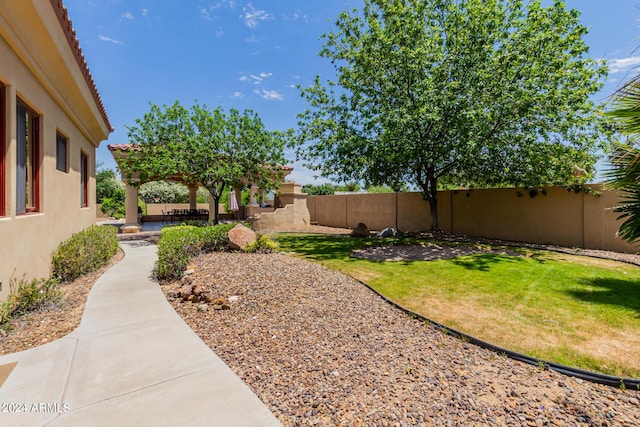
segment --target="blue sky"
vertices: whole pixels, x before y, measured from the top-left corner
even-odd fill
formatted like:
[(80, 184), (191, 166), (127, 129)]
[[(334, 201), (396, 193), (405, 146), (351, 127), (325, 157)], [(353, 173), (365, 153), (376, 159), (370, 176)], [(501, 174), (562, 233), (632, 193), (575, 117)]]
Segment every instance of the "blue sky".
[[(296, 115), (307, 107), (296, 86), (308, 86), (316, 75), (331, 79), (334, 72), (329, 60), (318, 57), (321, 46), (320, 36), (332, 29), (332, 23), (342, 10), (361, 6), (361, 1), (329, 0), (63, 0), (115, 131), (98, 149), (97, 160), (112, 169), (115, 164), (106, 144), (128, 143), (126, 127), (149, 111), (149, 103), (170, 104), (177, 100), (187, 107), (196, 102), (213, 107), (252, 109), (260, 115), (267, 128), (284, 130), (296, 126)], [(592, 57), (609, 60), (610, 73), (603, 90), (596, 95), (596, 100), (605, 101), (618, 85), (633, 75), (640, 64), (640, 0), (566, 0), (567, 7), (581, 10), (583, 23), (591, 29), (586, 38)], [(296, 162), (292, 153), (286, 153), (290, 163), (295, 169), (289, 178), (302, 184), (322, 182)]]

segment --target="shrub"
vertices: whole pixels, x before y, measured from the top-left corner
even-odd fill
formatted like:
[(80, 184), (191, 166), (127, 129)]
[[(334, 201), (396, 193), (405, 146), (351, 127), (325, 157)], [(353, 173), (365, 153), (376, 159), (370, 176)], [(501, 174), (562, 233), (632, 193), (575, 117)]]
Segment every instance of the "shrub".
[(10, 285), (10, 294), (6, 301), (0, 303), (0, 326), (3, 326), (10, 322), (14, 316), (23, 314), (29, 311), (37, 309), (50, 302), (57, 303), (61, 297), (61, 293), (56, 279), (34, 279), (29, 281), (24, 279), (17, 281), (11, 278)]
[(271, 239), (268, 234), (258, 234), (256, 240), (245, 247), (246, 252), (270, 253), (278, 248), (278, 244)]
[(157, 275), (159, 279), (172, 279), (179, 278), (182, 274), (192, 257), (204, 252), (222, 251), (228, 249), (228, 232), (236, 224), (222, 224), (218, 225), (201, 227), (188, 225), (184, 226), (166, 227), (162, 232), (162, 236), (158, 244), (158, 248)]
[(109, 262), (110, 259), (117, 253), (118, 245), (117, 228), (109, 226), (96, 226), (94, 225), (80, 232), (76, 233), (69, 239), (61, 243), (53, 254), (53, 276), (62, 281), (71, 281), (83, 275), (96, 270)]
[(112, 195), (111, 197), (106, 197), (102, 199), (101, 211), (105, 214), (116, 218), (120, 218), (124, 217), (125, 213), (125, 189), (117, 189)]

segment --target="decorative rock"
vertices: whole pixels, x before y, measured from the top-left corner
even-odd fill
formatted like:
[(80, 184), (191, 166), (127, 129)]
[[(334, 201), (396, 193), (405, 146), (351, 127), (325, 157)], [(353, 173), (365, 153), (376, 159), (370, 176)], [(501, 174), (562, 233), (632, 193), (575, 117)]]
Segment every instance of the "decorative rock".
[(367, 226), (363, 223), (358, 223), (357, 225), (352, 231), (350, 235), (352, 237), (368, 237), (370, 236), (370, 232)]
[(228, 235), (230, 248), (234, 250), (243, 250), (251, 243), (255, 241), (257, 237), (255, 232), (241, 224), (238, 224), (233, 228), (229, 231)]
[(228, 299), (226, 298), (217, 298), (213, 300), (213, 304), (218, 305), (224, 305), (229, 303)]
[(208, 303), (212, 303), (214, 300), (213, 295), (209, 292), (202, 292), (200, 296), (202, 300), (203, 300)]
[(223, 308), (223, 306), (221, 305), (213, 305), (210, 307), (214, 310), (222, 310)]
[(194, 285), (192, 289), (192, 293), (196, 296), (200, 296), (203, 292), (203, 290), (201, 286), (199, 285)]
[(395, 237), (401, 234), (399, 230), (394, 227), (389, 227), (382, 230), (376, 234), (376, 237), (382, 238)]
[(185, 270), (183, 274), (185, 276), (190, 276), (190, 275), (195, 273), (195, 270), (193, 269), (187, 269), (189, 270)]
[(238, 301), (239, 300), (239, 296), (237, 296), (233, 295), (235, 296), (230, 296), (228, 299), (229, 303), (234, 303)]
[(200, 304), (198, 307), (198, 311), (202, 312), (207, 310), (208, 307), (207, 304)]

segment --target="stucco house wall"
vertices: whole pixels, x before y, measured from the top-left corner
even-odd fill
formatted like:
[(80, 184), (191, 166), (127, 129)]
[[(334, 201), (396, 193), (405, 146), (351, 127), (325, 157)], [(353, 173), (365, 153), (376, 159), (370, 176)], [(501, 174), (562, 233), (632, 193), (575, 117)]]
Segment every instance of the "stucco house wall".
[[(49, 277), (51, 269), (51, 255), (59, 243), (67, 239), (73, 234), (95, 223), (96, 215), (95, 192), (95, 166), (96, 147), (107, 138), (112, 129), (72, 31), (71, 26), (61, 2), (54, 0), (20, 0), (0, 3), (0, 162), (0, 300), (5, 300), (10, 291), (10, 279)], [(39, 188), (35, 212), (20, 213), (17, 200), (18, 184), (18, 101), (35, 113), (39, 131), (35, 142), (39, 152), (33, 163)], [(58, 134), (67, 140), (65, 171), (58, 170), (56, 142)], [(86, 187), (81, 179), (81, 155), (86, 156)], [(84, 192), (86, 206), (81, 206), (81, 196)]]

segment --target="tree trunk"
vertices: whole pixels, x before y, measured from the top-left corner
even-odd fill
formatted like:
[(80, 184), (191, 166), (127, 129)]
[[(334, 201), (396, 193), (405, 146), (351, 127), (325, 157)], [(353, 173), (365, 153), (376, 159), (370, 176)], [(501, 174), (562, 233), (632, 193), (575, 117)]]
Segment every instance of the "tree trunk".
[(437, 188), (437, 177), (429, 176), (425, 182), (420, 182), (419, 184), (422, 189), (423, 199), (429, 202), (430, 212), (430, 231), (440, 231), (439, 225)]
[(221, 197), (219, 196), (217, 197), (213, 197), (214, 199), (214, 225), (218, 225), (219, 223), (219, 201)]

